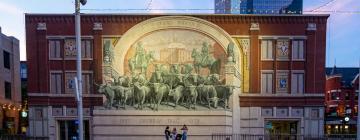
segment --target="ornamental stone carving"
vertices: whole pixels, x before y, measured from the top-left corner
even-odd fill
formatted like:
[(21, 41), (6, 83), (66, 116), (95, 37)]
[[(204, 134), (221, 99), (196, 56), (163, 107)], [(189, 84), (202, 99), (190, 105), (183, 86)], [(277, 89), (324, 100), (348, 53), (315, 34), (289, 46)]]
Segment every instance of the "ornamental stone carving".
[(308, 23), (307, 28), (307, 30), (312, 31), (316, 31), (317, 30), (316, 23)]
[(250, 30), (260, 30), (259, 23), (251, 23)]
[(37, 30), (46, 30), (47, 29), (46, 24), (47, 23), (38, 23), (37, 26)]
[(94, 22), (93, 29), (94, 30), (103, 30), (102, 23), (96, 22), (95, 24)]
[(245, 58), (246, 56), (246, 61), (247, 59), (245, 66), (246, 69), (249, 69), (250, 61), (250, 40), (248, 39), (240, 39), (239, 42), (243, 50), (244, 56)]

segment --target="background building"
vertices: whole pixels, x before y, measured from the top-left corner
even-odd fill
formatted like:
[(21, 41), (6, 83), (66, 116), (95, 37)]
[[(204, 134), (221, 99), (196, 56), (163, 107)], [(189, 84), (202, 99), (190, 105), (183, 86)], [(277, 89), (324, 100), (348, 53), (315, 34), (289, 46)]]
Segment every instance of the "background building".
[(21, 108), (21, 94), (19, 69), (20, 65), (19, 44), (19, 40), (11, 36), (7, 36), (2, 33), (0, 28), (0, 85), (0, 133), (15, 134), (18, 132), (19, 122), (19, 111)]
[(20, 113), (20, 125), (21, 133), (26, 133), (28, 125), (28, 105), (27, 88), (27, 66), (26, 61), (20, 61), (20, 69), (21, 87), (21, 96), (22, 104), (21, 102), (22, 108), (22, 109)]
[(303, 8), (303, 0), (215, 0), (215, 13), (218, 14), (302, 14)]
[[(240, 85), (239, 102), (232, 103), (239, 106), (238, 119), (229, 124), (222, 123), (213, 127), (237, 126), (241, 134), (296, 134), (318, 136), (324, 134), (324, 109), (325, 68), (326, 28), (328, 15), (307, 15), (293, 16), (271, 15), (267, 16), (255, 15), (179, 15), (175, 16), (159, 15), (129, 15), (85, 14), (81, 16), (82, 29), (83, 53), (84, 101), (85, 131), (87, 137), (101, 138), (108, 137), (115, 139), (127, 138), (129, 136), (139, 135), (135, 130), (144, 126), (137, 124), (132, 124), (131, 120), (107, 121), (116, 115), (95, 116), (102, 112), (95, 109), (103, 104), (103, 96), (98, 93), (94, 84), (104, 83), (104, 74), (116, 72), (104, 70), (103, 63), (107, 62), (124, 61), (119, 59), (103, 58), (103, 42), (107, 42), (110, 48), (125, 36), (132, 36), (128, 39), (137, 40), (136, 37), (126, 34), (130, 31), (140, 34), (160, 26), (181, 25), (203, 31), (223, 31), (242, 51), (235, 54), (239, 60), (239, 68)], [(72, 14), (26, 14), (26, 38), (28, 69), (29, 123), (29, 135), (34, 136), (44, 136), (53, 139), (59, 139), (70, 138), (76, 135), (76, 118), (77, 112), (74, 91), (73, 79), (76, 69), (74, 31), (74, 18)], [(152, 119), (145, 119), (141, 121), (145, 126), (151, 125), (151, 130), (147, 129), (141, 132), (143, 136), (163, 138), (163, 134), (157, 131), (163, 129), (167, 125), (182, 125), (184, 122), (177, 123), (176, 119), (165, 124), (161, 124), (161, 116)], [(189, 124), (193, 138), (210, 136), (210, 134), (220, 132), (200, 123), (208, 124), (215, 121), (202, 122), (205, 117), (196, 120)], [(150, 21), (158, 21), (153, 18), (160, 18), (166, 20), (147, 26), (142, 26)], [(186, 22), (176, 22), (182, 19), (192, 19)], [(204, 28), (204, 25), (212, 25), (212, 29)], [(123, 48), (128, 47), (123, 44), (117, 44)], [(121, 127), (128, 131), (117, 131)], [(226, 50), (218, 50), (214, 52), (226, 52)], [(126, 54), (128, 50), (124, 50), (121, 54)], [(102, 117), (104, 121), (95, 121)], [(129, 40), (128, 44), (136, 43)], [(165, 28), (171, 34), (172, 30)], [(106, 122), (111, 124), (101, 125)], [(194, 110), (192, 114), (198, 113)], [(176, 114), (176, 110), (171, 113)], [(220, 49), (224, 49), (218, 45)]]
[[(338, 68), (335, 66), (332, 68), (326, 68), (326, 72), (327, 76), (326, 80), (325, 101), (326, 111), (325, 126), (327, 134), (356, 134), (356, 126), (358, 106), (357, 104), (358, 100), (358, 86), (357, 82), (358, 80), (359, 68)], [(344, 119), (348, 116), (349, 120)]]

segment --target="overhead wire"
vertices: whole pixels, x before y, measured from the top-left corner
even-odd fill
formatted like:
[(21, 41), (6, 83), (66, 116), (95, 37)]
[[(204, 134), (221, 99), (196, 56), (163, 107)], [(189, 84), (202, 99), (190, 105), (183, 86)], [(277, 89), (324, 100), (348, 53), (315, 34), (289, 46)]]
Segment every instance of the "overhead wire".
[(332, 0), (328, 2), (315, 8), (312, 10), (310, 10), (310, 12), (314, 12), (318, 10), (331, 4), (335, 2), (337, 0)]

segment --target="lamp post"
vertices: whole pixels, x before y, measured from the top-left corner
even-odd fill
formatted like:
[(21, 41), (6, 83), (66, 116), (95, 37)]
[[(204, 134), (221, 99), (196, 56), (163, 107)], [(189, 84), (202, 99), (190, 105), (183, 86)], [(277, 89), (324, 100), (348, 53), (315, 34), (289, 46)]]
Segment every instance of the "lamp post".
[[(357, 110), (358, 108), (357, 115), (357, 140), (360, 140), (360, 109), (359, 111), (360, 103), (360, 59), (359, 62), (359, 73), (357, 79), (358, 77), (358, 93), (357, 91), (358, 97), (358, 105)], [(356, 84), (356, 80), (355, 78), (355, 82)]]
[(77, 59), (76, 58), (77, 66), (77, 77), (75, 78), (76, 88), (76, 98), (77, 102), (78, 120), (78, 134), (79, 140), (83, 140), (84, 139), (83, 126), (83, 112), (82, 93), (82, 77), (81, 58), (81, 34), (80, 15), (80, 3), (83, 5), (85, 5), (87, 1), (85, 0), (75, 0), (75, 27), (76, 41)]

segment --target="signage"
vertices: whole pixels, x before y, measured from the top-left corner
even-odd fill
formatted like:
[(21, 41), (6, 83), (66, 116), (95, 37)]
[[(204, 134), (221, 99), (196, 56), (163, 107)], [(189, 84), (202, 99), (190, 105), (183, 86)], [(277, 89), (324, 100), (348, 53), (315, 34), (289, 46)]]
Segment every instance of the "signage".
[(272, 122), (268, 121), (270, 122), (266, 122), (265, 127), (267, 129), (272, 129)]
[(21, 114), (22, 117), (25, 118), (29, 115), (28, 114), (26, 111), (22, 111)]

